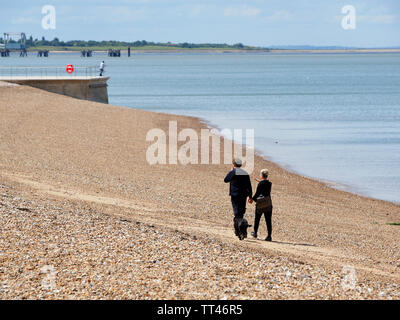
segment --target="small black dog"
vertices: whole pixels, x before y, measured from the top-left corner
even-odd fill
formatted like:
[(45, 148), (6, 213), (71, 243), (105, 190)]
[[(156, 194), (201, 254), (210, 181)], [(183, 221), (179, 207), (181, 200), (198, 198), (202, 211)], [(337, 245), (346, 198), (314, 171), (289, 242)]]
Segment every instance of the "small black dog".
[(247, 229), (252, 226), (250, 225), (249, 225), (247, 220), (244, 218), (240, 218), (242, 219), (238, 219), (237, 223), (239, 232), (238, 238), (239, 236), (239, 240), (243, 240), (246, 238), (248, 234)]

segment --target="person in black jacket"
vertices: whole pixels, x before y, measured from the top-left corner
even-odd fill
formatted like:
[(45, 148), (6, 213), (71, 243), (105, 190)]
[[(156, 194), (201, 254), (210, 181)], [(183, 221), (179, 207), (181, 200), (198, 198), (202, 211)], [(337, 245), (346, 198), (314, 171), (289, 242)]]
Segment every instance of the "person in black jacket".
[(234, 221), (235, 235), (240, 238), (239, 225), (238, 226), (239, 221), (243, 218), (246, 211), (246, 204), (247, 198), (252, 198), (252, 188), (250, 178), (248, 174), (245, 170), (241, 169), (242, 163), (241, 159), (234, 159), (233, 164), (233, 168), (227, 175), (224, 180), (225, 183), (230, 183), (230, 190), (229, 195), (231, 196), (231, 200), (234, 214)]
[[(268, 179), (269, 173), (267, 169), (262, 169), (260, 175), (260, 179), (256, 179), (259, 183), (256, 192), (253, 197), (249, 199), (249, 203), (256, 202), (256, 209), (255, 216), (254, 228), (254, 232), (251, 233), (254, 238), (257, 238), (257, 234), (260, 221), (263, 214), (266, 221), (267, 226), (268, 234), (266, 241), (272, 241), (272, 210), (273, 208), (271, 198), (271, 193), (272, 183)], [(261, 205), (262, 201), (266, 203), (262, 206)], [(257, 206), (258, 202), (260, 206)]]

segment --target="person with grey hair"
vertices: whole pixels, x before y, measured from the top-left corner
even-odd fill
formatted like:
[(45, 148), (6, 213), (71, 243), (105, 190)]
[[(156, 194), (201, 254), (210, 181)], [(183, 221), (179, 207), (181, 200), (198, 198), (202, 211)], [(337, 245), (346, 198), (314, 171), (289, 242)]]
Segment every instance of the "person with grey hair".
[(227, 175), (224, 180), (225, 183), (230, 183), (230, 189), (229, 194), (231, 198), (234, 216), (234, 223), (235, 235), (239, 237), (240, 240), (243, 240), (240, 233), (239, 224), (240, 220), (243, 219), (244, 215), (246, 211), (246, 199), (252, 197), (252, 187), (249, 175), (246, 171), (242, 169), (242, 160), (237, 158), (233, 159), (233, 166), (231, 171)]
[(254, 238), (258, 238), (258, 231), (259, 225), (262, 215), (264, 215), (266, 222), (267, 226), (268, 234), (266, 241), (272, 241), (272, 213), (273, 207), (272, 203), (271, 196), (272, 183), (268, 180), (269, 172), (266, 168), (260, 171), (260, 178), (255, 180), (260, 183), (258, 184), (256, 192), (253, 197), (249, 198), (249, 203), (256, 202), (255, 218), (254, 227), (254, 232), (251, 233)]

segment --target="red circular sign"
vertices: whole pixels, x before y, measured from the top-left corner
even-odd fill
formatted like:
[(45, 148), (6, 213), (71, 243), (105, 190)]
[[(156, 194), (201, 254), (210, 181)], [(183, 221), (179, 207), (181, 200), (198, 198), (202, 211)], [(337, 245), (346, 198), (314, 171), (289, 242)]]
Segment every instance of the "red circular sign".
[(72, 74), (74, 71), (74, 66), (71, 64), (70, 64), (66, 66), (66, 72), (70, 74)]

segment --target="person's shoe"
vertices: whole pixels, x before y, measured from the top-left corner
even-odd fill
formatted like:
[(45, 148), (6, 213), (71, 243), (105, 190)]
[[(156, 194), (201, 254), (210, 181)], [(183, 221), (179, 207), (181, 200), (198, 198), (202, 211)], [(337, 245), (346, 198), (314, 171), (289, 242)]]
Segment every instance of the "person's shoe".
[(270, 242), (272, 241), (272, 237), (270, 236), (269, 236), (264, 240)]
[(244, 240), (244, 235), (240, 234), (239, 237), (239, 239), (240, 241)]
[(257, 239), (258, 235), (257, 237), (257, 233), (253, 232), (251, 232), (251, 236), (256, 239)]

